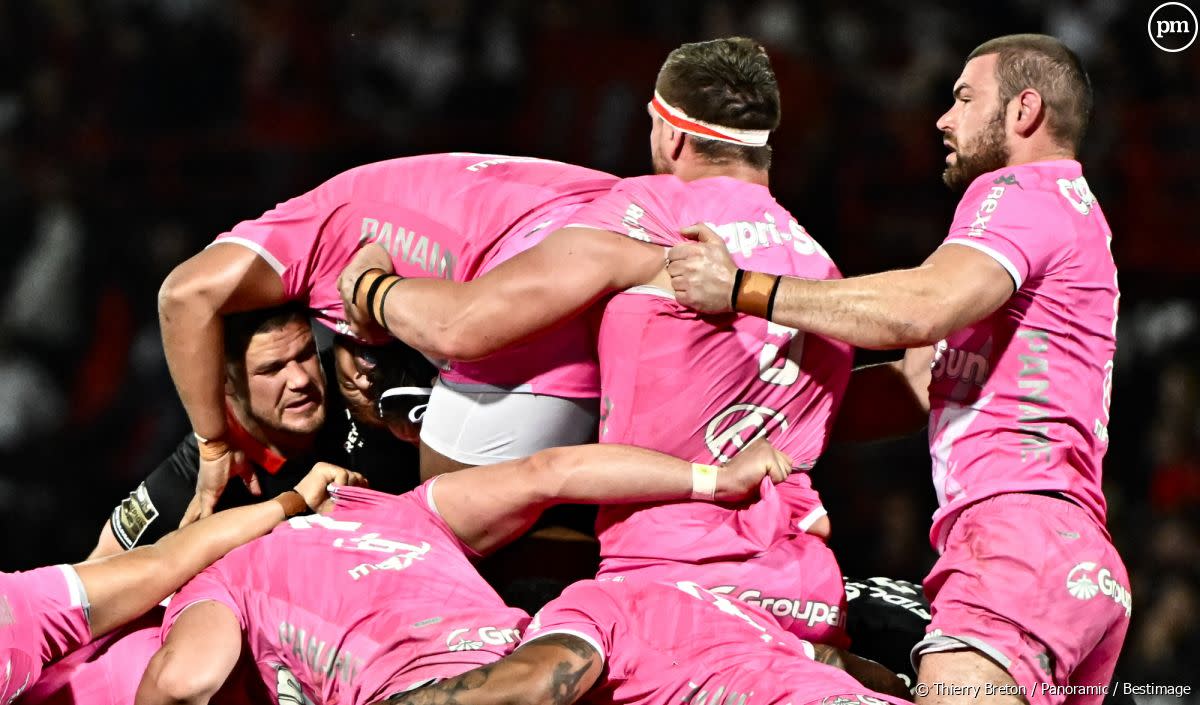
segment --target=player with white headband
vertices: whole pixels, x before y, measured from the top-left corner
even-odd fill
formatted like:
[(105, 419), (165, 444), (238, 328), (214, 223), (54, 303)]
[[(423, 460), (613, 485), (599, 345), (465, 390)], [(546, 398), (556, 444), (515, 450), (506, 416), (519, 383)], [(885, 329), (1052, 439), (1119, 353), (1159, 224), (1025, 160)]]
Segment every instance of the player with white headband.
[[(816, 279), (841, 277), (828, 255), (772, 196), (767, 186), (771, 152), (766, 140), (781, 120), (778, 88), (766, 52), (751, 39), (729, 38), (681, 46), (670, 54), (659, 73), (650, 105), (652, 157), (656, 175), (627, 179), (576, 213), (567, 227), (467, 284), (410, 278), (392, 285), (379, 321), (404, 342), (435, 356), (485, 356), (583, 311), (605, 295), (619, 292), (604, 304), (598, 339), (601, 374), (601, 443), (631, 443), (702, 463), (724, 463), (754, 437), (766, 435), (801, 468), (810, 468), (823, 451), (850, 372), (850, 346), (735, 314), (704, 320), (674, 302), (662, 252), (644, 244), (670, 245), (682, 241), (681, 228), (706, 221), (725, 235), (735, 258), (764, 270)], [(735, 509), (692, 503), (602, 509), (598, 525), (603, 576), (635, 574), (673, 581), (689, 580), (707, 587), (734, 586), (731, 594), (767, 594), (792, 607), (778, 617), (805, 639), (843, 644), (843, 586), (835, 559), (818, 535), (828, 531), (824, 511), (806, 473), (795, 473), (754, 507)], [(351, 292), (342, 290), (348, 309), (377, 311)], [(379, 253), (365, 247), (351, 267), (369, 267)], [(660, 258), (649, 276), (641, 272), (648, 251)], [(470, 340), (468, 349), (453, 350), (447, 343)], [(768, 292), (753, 292), (765, 307)]]

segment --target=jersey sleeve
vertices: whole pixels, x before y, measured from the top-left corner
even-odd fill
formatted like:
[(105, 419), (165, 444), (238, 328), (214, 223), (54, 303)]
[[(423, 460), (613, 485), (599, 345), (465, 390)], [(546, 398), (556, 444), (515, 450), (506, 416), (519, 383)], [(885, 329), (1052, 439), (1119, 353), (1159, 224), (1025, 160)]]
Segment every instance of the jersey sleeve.
[(163, 617), (162, 628), (162, 636), (164, 640), (182, 613), (189, 607), (205, 601), (216, 601), (228, 607), (236, 616), (243, 631), (247, 628), (247, 622), (243, 611), (223, 578), (220, 567), (222, 559), (197, 575), (172, 597)]
[(969, 188), (959, 205), (948, 235), (943, 244), (963, 245), (984, 253), (999, 263), (1010, 274), (1018, 290), (1029, 279), (1042, 276), (1060, 256), (1063, 241), (1061, 232), (1056, 229), (1057, 211), (1051, 208), (1044, 192), (1023, 187), (1015, 175), (999, 174), (993, 178), (979, 179)]
[(596, 581), (585, 581), (570, 586), (557, 598), (546, 604), (534, 617), (527, 628), (523, 644), (555, 634), (565, 634), (583, 640), (595, 649), (603, 662), (607, 664), (612, 648), (614, 628), (619, 616), (615, 602), (604, 592)]
[(304, 286), (312, 267), (319, 235), (326, 221), (336, 209), (323, 204), (314, 191), (279, 204), (256, 219), (244, 221), (217, 237), (212, 244), (231, 243), (248, 248), (264, 260), (282, 279), (287, 299), (301, 298), (305, 293)]
[(648, 179), (653, 177), (623, 179), (607, 193), (580, 209), (573, 217), (568, 227), (586, 227), (612, 231), (641, 241), (664, 246), (670, 246), (682, 240), (675, 219), (671, 214), (663, 191), (670, 188), (669, 182), (659, 179), (652, 188)]

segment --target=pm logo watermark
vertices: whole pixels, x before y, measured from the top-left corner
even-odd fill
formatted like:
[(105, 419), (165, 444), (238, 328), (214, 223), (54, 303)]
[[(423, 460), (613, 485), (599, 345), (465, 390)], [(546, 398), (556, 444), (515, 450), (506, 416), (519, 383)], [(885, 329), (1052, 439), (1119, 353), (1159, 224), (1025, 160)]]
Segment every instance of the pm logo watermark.
[(1190, 47), (1196, 40), (1200, 25), (1197, 20), (1197, 16), (1190, 7), (1181, 2), (1166, 2), (1159, 5), (1150, 15), (1147, 25), (1148, 32), (1151, 42), (1162, 51), (1173, 53), (1182, 51)]

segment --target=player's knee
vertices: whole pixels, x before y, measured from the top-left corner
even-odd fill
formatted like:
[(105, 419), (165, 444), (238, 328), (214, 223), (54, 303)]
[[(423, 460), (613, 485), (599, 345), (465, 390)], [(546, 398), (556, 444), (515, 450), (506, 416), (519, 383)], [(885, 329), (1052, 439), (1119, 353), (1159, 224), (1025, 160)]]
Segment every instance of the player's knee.
[(204, 663), (198, 663), (183, 657), (168, 645), (162, 648), (152, 659), (145, 672), (138, 694), (137, 705), (206, 705), (223, 683), (225, 676), (204, 667)]

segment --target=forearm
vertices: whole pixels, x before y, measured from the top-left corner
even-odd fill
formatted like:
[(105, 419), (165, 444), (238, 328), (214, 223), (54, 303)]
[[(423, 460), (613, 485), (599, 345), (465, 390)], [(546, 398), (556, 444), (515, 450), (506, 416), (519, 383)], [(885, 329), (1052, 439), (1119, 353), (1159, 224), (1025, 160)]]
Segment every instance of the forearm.
[(223, 387), (223, 322), (216, 308), (201, 298), (187, 295), (172, 287), (169, 278), (160, 293), (159, 311), (165, 357), (180, 399), (195, 432), (205, 438), (218, 438), (224, 435), (226, 428)]
[(775, 298), (772, 320), (777, 323), (841, 340), (863, 348), (876, 349), (907, 348), (933, 344), (953, 330), (946, 313), (947, 303), (940, 292), (914, 270), (898, 270), (878, 274), (839, 280), (816, 281), (784, 276)]
[(97, 636), (125, 623), (148, 610), (219, 558), (240, 545), (270, 532), (285, 516), (280, 502), (270, 500), (252, 505), (225, 510), (168, 534), (155, 544), (136, 548), (122, 554), (76, 565), (92, 607), (91, 620), (93, 635)]
[(592, 444), (543, 450), (531, 457), (529, 467), (531, 484), (540, 495), (541, 502), (547, 505), (563, 503), (612, 504), (635, 502), (661, 502), (690, 499), (693, 491), (692, 463), (651, 450), (616, 444)]
[(507, 325), (515, 313), (498, 297), (481, 296), (480, 287), (475, 284), (428, 278), (410, 278), (397, 283), (384, 302), (383, 322), (392, 335), (427, 355), (440, 359), (471, 360), (488, 355), (510, 345), (518, 339), (522, 332), (519, 325)]
[(594, 685), (604, 664), (595, 650), (577, 637), (563, 634), (553, 634), (527, 643), (501, 661), (469, 671), (459, 676), (383, 701), (388, 705), (572, 705)]

